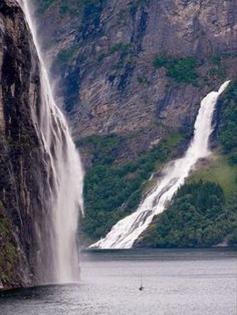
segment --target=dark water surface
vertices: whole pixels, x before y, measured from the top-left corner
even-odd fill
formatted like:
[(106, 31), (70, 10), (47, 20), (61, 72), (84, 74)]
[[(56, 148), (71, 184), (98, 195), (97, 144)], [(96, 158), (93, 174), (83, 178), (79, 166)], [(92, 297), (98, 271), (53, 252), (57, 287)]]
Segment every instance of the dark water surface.
[[(150, 250), (131, 251), (105, 251), (84, 253), (81, 258), (82, 278), (80, 285), (50, 286), (8, 292), (0, 295), (0, 315), (6, 315), (55, 315), (60, 314), (95, 315), (131, 315), (135, 314), (154, 315), (237, 315), (237, 252), (230, 250)], [(143, 278), (144, 291), (139, 291), (141, 274)]]

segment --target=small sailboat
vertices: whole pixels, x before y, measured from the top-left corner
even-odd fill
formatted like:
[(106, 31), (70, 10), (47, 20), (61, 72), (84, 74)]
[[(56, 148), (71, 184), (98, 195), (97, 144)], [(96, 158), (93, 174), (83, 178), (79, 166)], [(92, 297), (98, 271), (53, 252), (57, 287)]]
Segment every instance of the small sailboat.
[(139, 291), (143, 291), (144, 289), (143, 283), (142, 279), (143, 280), (141, 275), (141, 285), (140, 283)]

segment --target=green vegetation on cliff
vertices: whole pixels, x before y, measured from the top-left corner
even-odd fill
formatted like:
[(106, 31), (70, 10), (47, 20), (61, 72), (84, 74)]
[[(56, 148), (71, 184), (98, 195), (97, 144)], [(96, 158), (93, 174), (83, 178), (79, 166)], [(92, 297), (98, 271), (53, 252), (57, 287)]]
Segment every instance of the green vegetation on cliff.
[(237, 155), (237, 80), (230, 84), (230, 85), (223, 97), (220, 101), (221, 105), (220, 118), (219, 141), (223, 149), (224, 153), (229, 154), (232, 162), (236, 163)]
[(163, 67), (167, 70), (167, 75), (179, 83), (195, 83), (198, 76), (197, 71), (197, 62), (193, 57), (177, 58), (171, 58), (163, 56), (157, 55), (154, 60), (153, 64), (156, 69)]
[(149, 229), (143, 234), (142, 241), (138, 242), (138, 246), (161, 247), (206, 247), (218, 244), (229, 235), (229, 241), (233, 244), (235, 241), (235, 234), (237, 223), (237, 210), (236, 199), (229, 203), (225, 204), (224, 194), (220, 186), (211, 182), (204, 182), (201, 181), (189, 184), (186, 184), (180, 188), (173, 201), (166, 211), (156, 217)]

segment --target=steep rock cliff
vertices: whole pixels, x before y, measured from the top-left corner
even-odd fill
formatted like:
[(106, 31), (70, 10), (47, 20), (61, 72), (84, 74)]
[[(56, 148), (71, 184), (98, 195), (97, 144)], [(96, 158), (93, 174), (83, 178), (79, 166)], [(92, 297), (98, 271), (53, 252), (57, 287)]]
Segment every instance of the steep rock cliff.
[(35, 119), (39, 113), (40, 99), (40, 85), (38, 61), (29, 31), (24, 20), (24, 15), (16, 0), (2, 0), (0, 4), (0, 285), (5, 288), (9, 288), (36, 284), (38, 280), (37, 267), (38, 260), (37, 255), (39, 248), (39, 236), (38, 231), (44, 219), (44, 215), (47, 208), (49, 172), (47, 159)]
[[(170, 129), (183, 129), (192, 125), (200, 101), (203, 96), (227, 77), (233, 77), (236, 71), (237, 29), (236, 21), (237, 9), (235, 1), (223, 1), (179, 0), (157, 1), (150, 0), (136, 1), (123, 0), (117, 1), (96, 0), (84, 1), (49, 1), (47, 6), (44, 1), (35, 1), (39, 9), (37, 14), (43, 14), (41, 34), (48, 52), (54, 60), (52, 71), (62, 76), (59, 94), (65, 99), (65, 108), (71, 120), (74, 134), (76, 139), (94, 134), (119, 134), (138, 133), (140, 145), (133, 150), (148, 149), (151, 143), (162, 135), (163, 127)], [(185, 70), (189, 72), (195, 70), (197, 76), (193, 80), (187, 76), (177, 77), (163, 65), (157, 67), (154, 62), (156, 58), (165, 56), (177, 63), (182, 58), (193, 58), (193, 64)], [(181, 62), (179, 66), (185, 69), (185, 65)]]

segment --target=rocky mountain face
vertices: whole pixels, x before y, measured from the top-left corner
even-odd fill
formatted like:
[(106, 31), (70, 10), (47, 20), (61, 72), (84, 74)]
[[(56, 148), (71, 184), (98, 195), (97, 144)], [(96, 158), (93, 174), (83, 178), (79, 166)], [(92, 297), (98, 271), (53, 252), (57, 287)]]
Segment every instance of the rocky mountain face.
[(30, 285), (37, 283), (37, 255), (39, 247), (39, 230), (45, 215), (48, 192), (48, 172), (47, 159), (36, 122), (36, 118), (39, 112), (40, 100), (40, 85), (38, 61), (29, 31), (24, 20), (23, 12), (15, 0), (1, 0), (0, 5), (0, 287), (9, 288)]
[(159, 175), (159, 171), (165, 161), (183, 152), (192, 133), (194, 121), (202, 98), (210, 91), (218, 88), (225, 80), (235, 78), (237, 67), (237, 1), (172, 0), (161, 1), (153, 0), (78, 0), (54, 0), (48, 1), (34, 0), (39, 26), (39, 31), (46, 55), (52, 66), (52, 75), (57, 82), (57, 95), (70, 121), (75, 140), (80, 148), (87, 172), (84, 192), (86, 212), (83, 228), (88, 238), (97, 239), (104, 235), (117, 220), (130, 213), (136, 208), (150, 184), (143, 185), (155, 171)]
[(61, 82), (58, 93), (65, 101), (65, 109), (71, 122), (75, 139), (93, 135), (105, 135), (113, 133), (132, 136), (126, 150), (137, 153), (148, 149), (161, 138), (167, 129), (184, 130), (192, 126), (201, 99), (210, 90), (217, 87), (226, 77), (231, 78), (236, 74), (236, 54), (237, 46), (236, 23), (237, 7), (235, 1), (227, 1), (175, 0), (162, 1), (144, 0), (132, 1), (128, 0), (110, 1), (103, 0), (77, 1), (66, 1), (36, 1), (39, 16), (39, 29), (46, 49), (53, 61), (52, 73), (60, 76)]

